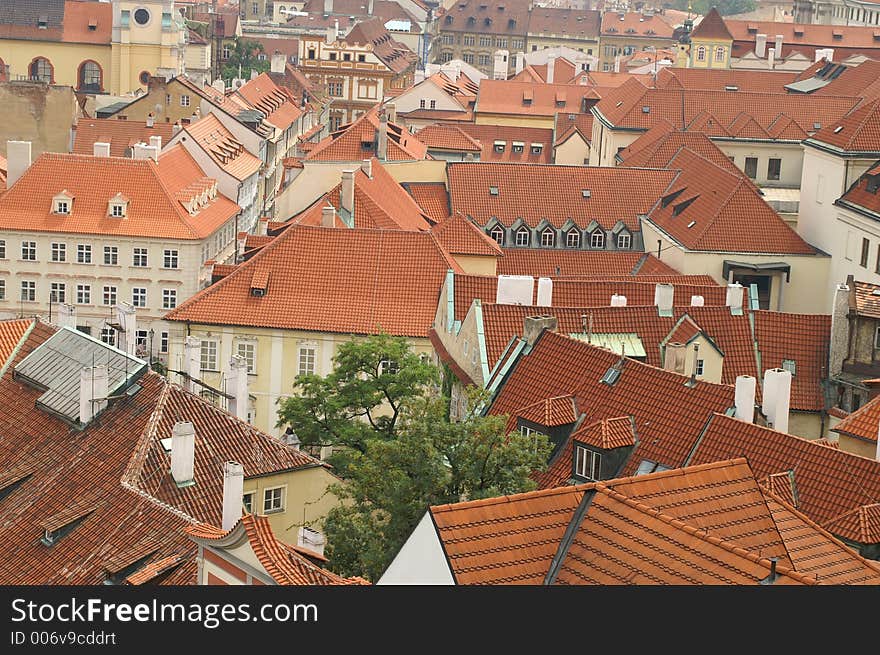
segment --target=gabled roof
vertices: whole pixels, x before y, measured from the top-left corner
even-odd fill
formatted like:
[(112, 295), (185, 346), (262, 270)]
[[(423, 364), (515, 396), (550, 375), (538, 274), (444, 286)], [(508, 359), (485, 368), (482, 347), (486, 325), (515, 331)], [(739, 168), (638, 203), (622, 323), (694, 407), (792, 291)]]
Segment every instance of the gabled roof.
[[(449, 163), (447, 169), (451, 208), (453, 212), (459, 211), (485, 226), (493, 217), (509, 228), (519, 217), (533, 228), (546, 218), (554, 227), (561, 227), (570, 219), (584, 230), (594, 219), (605, 229), (611, 229), (621, 220), (631, 233), (640, 230), (639, 216), (646, 214), (675, 176), (672, 171), (573, 166), (554, 166), (476, 162), (472, 163)], [(490, 194), (490, 186), (498, 189), (497, 195)]]
[(622, 167), (667, 168), (681, 149), (686, 149), (701, 156), (734, 175), (745, 177), (742, 172), (718, 147), (704, 132), (674, 131), (668, 123), (659, 124), (646, 132), (618, 154)]
[(876, 444), (878, 437), (878, 428), (880, 428), (880, 396), (873, 398), (857, 410), (851, 413), (833, 427), (831, 431), (857, 438), (867, 442)]
[(587, 112), (585, 113), (556, 113), (555, 131), (556, 135), (554, 145), (558, 146), (566, 141), (576, 133), (589, 145), (592, 138), (592, 129), (593, 117), (592, 113)]
[(880, 285), (875, 285), (870, 283), (859, 281), (854, 281), (851, 290), (851, 302), (855, 302), (851, 307), (857, 315), (872, 318), (880, 318)]
[(481, 153), (482, 147), (480, 143), (468, 135), (458, 125), (434, 124), (425, 127), (418, 132), (418, 139), (429, 148), (445, 150)]
[(71, 152), (75, 154), (94, 155), (94, 142), (110, 143), (110, 155), (114, 157), (122, 157), (131, 156), (129, 149), (138, 142), (149, 144), (151, 136), (161, 136), (163, 146), (170, 140), (173, 134), (173, 124), (159, 121), (148, 127), (146, 121), (122, 120), (111, 118), (104, 119), (92, 118), (79, 118), (74, 131), (74, 145)]
[(602, 11), (586, 10), (558, 7), (549, 7), (533, 6), (529, 16), (528, 29), (530, 35), (551, 35), (555, 38), (589, 39), (597, 40), (600, 32)]
[(841, 197), (835, 201), (836, 205), (845, 207), (873, 216), (880, 214), (880, 194), (878, 190), (880, 186), (880, 165), (875, 165), (861, 175)]
[(502, 250), (497, 243), (471, 221), (458, 212), (432, 226), (431, 231), (445, 250), (454, 255), (469, 255), (498, 257), (502, 256)]
[(295, 98), (286, 88), (277, 86), (268, 73), (262, 73), (235, 90), (232, 95), (244, 99), (249, 106), (263, 113), (265, 120), (282, 132), (288, 129), (303, 113), (299, 106), (299, 99)]
[(862, 152), (880, 155), (880, 100), (874, 100), (860, 106), (850, 113), (812, 135), (810, 141), (828, 145), (844, 152)]
[(880, 503), (868, 504), (855, 509), (828, 522), (824, 527), (833, 534), (850, 535), (851, 540), (865, 544), (880, 544)]
[(461, 32), (478, 32), (505, 36), (516, 35), (526, 35), (529, 21), (528, 5), (524, 3), (514, 2), (507, 0), (461, 0), (438, 16), (438, 29), (442, 31)]
[(653, 37), (670, 40), (673, 36), (673, 27), (659, 14), (645, 15), (638, 12), (621, 12), (607, 11), (602, 14), (601, 31), (602, 36), (615, 36), (637, 38)]
[(401, 184), (413, 198), (425, 214), (438, 223), (450, 216), (449, 199), (445, 184), (441, 182), (409, 182)]
[(578, 419), (579, 414), (573, 395), (563, 395), (540, 400), (510, 412), (513, 418), (525, 420), (546, 427), (553, 427), (575, 423)]
[(591, 445), (604, 450), (609, 450), (621, 447), (634, 446), (636, 442), (636, 437), (633, 427), (632, 419), (627, 416), (615, 418), (602, 419), (581, 427), (571, 434), (571, 438), (581, 443)]
[(245, 180), (259, 171), (262, 164), (261, 160), (246, 150), (241, 142), (237, 140), (213, 113), (209, 114), (182, 128), (208, 155), (218, 166), (238, 180)]
[[(461, 270), (430, 232), (394, 230), (344, 229), (291, 225), (260, 251), (218, 282), (204, 289), (167, 314), (166, 320), (222, 325), (242, 325), (351, 334), (375, 334), (381, 331), (394, 335), (426, 337), (434, 319), (439, 291), (448, 270)], [(254, 274), (271, 272), (265, 295), (257, 297), (250, 293)]]
[[(377, 106), (368, 111), (351, 123), (342, 126), (319, 142), (306, 156), (304, 160), (325, 161), (359, 161), (375, 154), (374, 145), (365, 150), (363, 143), (374, 144), (380, 123)], [(387, 130), (388, 138), (386, 160), (395, 161), (421, 160), (430, 158), (427, 154), (427, 147), (406, 129), (389, 121)]]
[(573, 250), (530, 248), (509, 248), (504, 251), (504, 257), (497, 262), (497, 274), (544, 276), (566, 276), (608, 278), (610, 276), (640, 276), (648, 274), (677, 275), (677, 271), (658, 259), (654, 255), (638, 252)]
[(716, 40), (733, 41), (733, 37), (725, 24), (724, 20), (719, 13), (717, 9), (713, 6), (705, 16), (700, 21), (691, 33), (691, 39), (703, 39)]
[[(111, 40), (112, 20), (112, 7), (106, 3), (69, 0), (45, 0), (41, 2), (27, 2), (5, 3), (0, 10), (0, 39), (16, 39), (109, 45)], [(46, 22), (44, 27), (38, 26), (41, 20)]]
[[(175, 239), (202, 239), (212, 234), (241, 209), (236, 203), (218, 193), (194, 214), (190, 214), (184, 205), (189, 199), (215, 187), (216, 182), (208, 178), (182, 146), (177, 145), (160, 155), (158, 164), (151, 159), (137, 159), (49, 153), (41, 154), (15, 184), (0, 199), (0, 225), (3, 229), (90, 234), (123, 235), (137, 237), (159, 237)], [(74, 198), (69, 215), (60, 216), (53, 213), (52, 197), (64, 189)], [(120, 192), (130, 200), (123, 219), (108, 216), (108, 202)]]
[(19, 347), (23, 339), (30, 331), (35, 324), (34, 319), (8, 319), (0, 321), (0, 371), (4, 370), (6, 364)]
[(344, 38), (345, 42), (351, 44), (372, 45), (374, 55), (394, 73), (400, 73), (415, 65), (418, 60), (418, 56), (404, 44), (397, 41), (385, 27), (385, 21), (379, 16), (356, 23)]
[(480, 86), (474, 110), (476, 114), (498, 114), (522, 116), (540, 116), (551, 117), (560, 112), (575, 113), (585, 111), (599, 96), (593, 87), (563, 83), (528, 82), (507, 80), (492, 80), (487, 78), (480, 81)]

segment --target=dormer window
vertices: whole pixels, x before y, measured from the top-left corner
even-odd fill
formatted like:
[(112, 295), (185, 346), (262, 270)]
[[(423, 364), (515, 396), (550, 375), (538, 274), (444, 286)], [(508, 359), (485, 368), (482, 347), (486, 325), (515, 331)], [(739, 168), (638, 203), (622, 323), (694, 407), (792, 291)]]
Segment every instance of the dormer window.
[(502, 227), (497, 225), (490, 230), (490, 236), (494, 241), (500, 245), (504, 245), (504, 231)]
[(522, 227), (517, 230), (515, 237), (517, 246), (528, 246), (530, 243), (530, 232), (527, 227)]
[(490, 195), (496, 196), (499, 195), (499, 190), (497, 186), (491, 186), (490, 185), (489, 190)]
[(600, 249), (604, 248), (605, 240), (605, 234), (602, 230), (598, 229), (591, 233), (590, 238), (590, 247), (594, 249)]
[(542, 247), (555, 247), (556, 241), (556, 233), (554, 229), (550, 227), (546, 227), (541, 233), (541, 243)]
[(535, 155), (543, 153), (542, 152), (543, 148), (543, 144), (539, 143), (532, 143), (531, 146), (530, 152)]
[(574, 448), (574, 453), (573, 470), (574, 476), (587, 480), (597, 481), (601, 479), (601, 454), (591, 450), (583, 446), (576, 444)]
[(64, 190), (53, 198), (53, 213), (59, 215), (69, 215), (72, 210), (73, 196), (69, 194), (66, 190)]
[(108, 207), (108, 215), (115, 218), (124, 218), (127, 214), (128, 198), (119, 193), (109, 200)]
[(620, 250), (626, 250), (631, 249), (632, 245), (632, 238), (630, 233), (624, 231), (617, 235), (617, 248)]
[(502, 141), (496, 140), (494, 143), (494, 151), (498, 153), (503, 153), (505, 150), (506, 145), (506, 141)]

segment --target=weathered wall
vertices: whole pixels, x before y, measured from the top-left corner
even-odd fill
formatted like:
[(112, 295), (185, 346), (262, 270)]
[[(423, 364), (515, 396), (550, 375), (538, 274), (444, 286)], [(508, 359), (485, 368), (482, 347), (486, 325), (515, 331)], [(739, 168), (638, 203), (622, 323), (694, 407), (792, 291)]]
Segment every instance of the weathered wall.
[(6, 141), (11, 140), (31, 141), (32, 145), (32, 159), (44, 152), (69, 152), (71, 129), (78, 115), (78, 107), (72, 87), (48, 85), (44, 83), (26, 81), (0, 82), (0, 107), (4, 116), (0, 123), (0, 154), (6, 157)]

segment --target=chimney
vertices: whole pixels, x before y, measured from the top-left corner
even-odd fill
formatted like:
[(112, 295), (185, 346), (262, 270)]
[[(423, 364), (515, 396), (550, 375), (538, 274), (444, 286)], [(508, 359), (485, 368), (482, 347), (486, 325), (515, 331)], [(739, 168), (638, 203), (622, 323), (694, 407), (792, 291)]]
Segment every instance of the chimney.
[(849, 319), (851, 287), (846, 284), (837, 284), (835, 290), (831, 319), (829, 365), (829, 378), (834, 379), (842, 372), (842, 365), (849, 355), (849, 336), (850, 328)]
[(162, 139), (161, 135), (157, 135), (153, 136), (150, 136), (149, 140), (151, 147), (155, 147), (157, 153), (161, 152), (162, 146)]
[(355, 189), (355, 170), (344, 170), (342, 173), (342, 183), (340, 197), (340, 209), (346, 211), (350, 217), (354, 215)]
[(775, 66), (775, 51), (773, 48), (769, 48), (767, 53), (768, 69), (773, 70)]
[(247, 421), (248, 395), (248, 380), (247, 361), (241, 356), (235, 355), (230, 358), (230, 368), (227, 380), (227, 385), (226, 392), (234, 396), (229, 401), (229, 411), (242, 421)]
[(726, 306), (730, 308), (731, 315), (742, 315), (744, 288), (740, 283), (727, 284)]
[(109, 394), (109, 377), (106, 365), (99, 365), (92, 367), (85, 367), (81, 369), (80, 389), (79, 398), (80, 403), (79, 412), (79, 422), (82, 426), (87, 424), (102, 410), (107, 406), (106, 398)]
[(396, 106), (393, 104), (386, 104), (385, 107), (386, 113), (388, 118), (388, 122), (393, 123), (397, 123), (397, 117)]
[(764, 585), (770, 585), (775, 583), (779, 576), (777, 572), (777, 567), (778, 557), (769, 557), (770, 565), (770, 571), (768, 576), (760, 581), (759, 584)]
[(756, 34), (755, 49), (755, 55), (759, 58), (763, 59), (765, 55), (767, 39), (767, 34)]
[(377, 137), (377, 145), (376, 149), (377, 157), (380, 161), (385, 161), (387, 156), (388, 130), (388, 116), (384, 111), (380, 111), (379, 118), (379, 125)]
[(515, 73), (518, 74), (524, 70), (525, 57), (524, 52), (520, 51), (515, 54)]
[(275, 73), (283, 74), (285, 71), (287, 61), (286, 58), (286, 54), (277, 52), (272, 55), (270, 65), (270, 72)]
[(620, 55), (616, 55), (614, 61), (614, 66), (613, 70), (615, 73), (619, 73), (620, 71), (621, 57)]
[(335, 227), (336, 223), (336, 213), (335, 209), (332, 205), (328, 204), (322, 208), (322, 220), (321, 225), (324, 227)]
[(179, 122), (175, 122), (172, 126), (172, 137), (176, 135), (181, 129), (181, 126)]
[(627, 306), (627, 299), (625, 295), (612, 294), (610, 306), (615, 307), (620, 307)]
[(374, 4), (373, 0), (368, 0), (367, 13), (368, 15), (373, 16)]
[(548, 53), (547, 58), (547, 65), (546, 82), (550, 84), (554, 83), (556, 53)]
[(152, 112), (147, 115), (146, 122), (146, 127), (149, 128), (153, 128), (155, 120), (153, 115)]
[(774, 429), (781, 432), (788, 433), (791, 380), (791, 373), (784, 369), (767, 369), (764, 374), (762, 411)]
[(118, 348), (131, 356), (135, 356), (136, 336), (136, 309), (132, 304), (124, 301), (119, 301), (115, 307), (117, 322), (120, 328), (118, 334)]
[(544, 330), (545, 329), (552, 331), (556, 330), (558, 326), (558, 322), (556, 317), (549, 315), (541, 315), (539, 316), (528, 316), (524, 318), (523, 334), (523, 338), (528, 345), (533, 345)]
[(171, 454), (171, 474), (178, 487), (183, 487), (195, 484), (194, 475), (195, 431), (192, 422), (178, 422), (173, 425), (172, 431)]
[(93, 145), (93, 155), (96, 157), (109, 157), (111, 152), (110, 147), (111, 149), (110, 143), (104, 142), (95, 142)]
[(704, 306), (704, 297), (700, 295), (692, 295), (691, 299), (691, 303), (690, 303), (692, 307), (700, 307)]
[(538, 279), (537, 296), (536, 305), (548, 307), (552, 305), (553, 281), (549, 278), (542, 277)]
[(333, 11), (333, 0), (324, 0), (324, 8), (323, 13), (326, 15), (330, 15)]
[(152, 159), (156, 162), (158, 162), (158, 150), (155, 146), (142, 143), (136, 143), (133, 147), (133, 159)]
[(735, 387), (735, 418), (751, 423), (754, 421), (754, 413), (756, 390), (756, 377), (745, 375), (736, 376)]
[(184, 344), (184, 356), (182, 370), (189, 376), (185, 381), (184, 386), (190, 393), (196, 393), (196, 383), (193, 381), (198, 378), (200, 373), (201, 353), (201, 340), (192, 336), (186, 336)]
[(326, 42), (329, 44), (335, 43), (338, 41), (339, 35), (338, 20), (334, 20), (334, 24), (327, 27), (326, 36)]
[(369, 159), (362, 160), (361, 169), (368, 178), (372, 179), (372, 161), (373, 160)]
[(697, 371), (699, 348), (699, 343), (693, 343), (693, 359), (689, 383), (692, 387), (696, 382)]
[(61, 303), (58, 307), (58, 315), (57, 326), (60, 328), (68, 327), (71, 329), (76, 329), (76, 306), (71, 304)]
[(301, 526), (298, 532), (298, 539), (297, 544), (298, 546), (317, 553), (323, 556), (325, 544), (325, 537), (320, 533), (305, 526)]
[(25, 172), (29, 167), (31, 163), (31, 141), (15, 141), (9, 140), (7, 143), (7, 189), (11, 187)]
[(244, 473), (242, 465), (234, 461), (225, 461), (223, 467), (223, 491), (222, 522), (221, 526), (224, 531), (230, 530), (241, 519), (243, 500), (243, 483)]
[(224, 94), (226, 89), (224, 81), (222, 79), (218, 78), (211, 83), (211, 87), (218, 91), (222, 94)]
[(782, 60), (783, 35), (777, 34), (775, 37), (775, 54), (774, 52), (776, 58)]
[(656, 283), (655, 288), (654, 304), (658, 307), (658, 316), (672, 316), (672, 312), (674, 293), (674, 285), (666, 283)]
[(507, 80), (509, 64), (508, 63), (509, 51), (503, 49), (495, 50), (493, 65), (493, 79), (500, 80)]
[(686, 350), (686, 345), (679, 342), (671, 342), (666, 344), (664, 351), (663, 369), (684, 375), (685, 368)]

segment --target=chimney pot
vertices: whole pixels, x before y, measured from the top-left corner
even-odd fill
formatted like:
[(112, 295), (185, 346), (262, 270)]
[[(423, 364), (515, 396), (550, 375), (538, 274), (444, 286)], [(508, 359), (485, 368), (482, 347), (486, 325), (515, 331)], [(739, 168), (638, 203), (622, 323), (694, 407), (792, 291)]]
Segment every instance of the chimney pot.
[(762, 410), (769, 422), (776, 431), (787, 433), (788, 431), (791, 383), (791, 373), (784, 368), (766, 369), (764, 376), (762, 404)]
[(147, 115), (146, 122), (146, 127), (149, 128), (153, 128), (155, 120), (153, 115), (154, 114), (150, 113)]
[(225, 461), (223, 467), (224, 482), (223, 487), (222, 530), (227, 531), (234, 527), (241, 517), (243, 500), (243, 486), (244, 472), (242, 464), (233, 461)]
[(173, 425), (172, 432), (171, 459), (171, 471), (173, 479), (178, 486), (188, 486), (194, 483), (195, 430), (192, 422), (177, 422)]
[(7, 188), (9, 188), (24, 174), (31, 164), (31, 141), (17, 141), (9, 140), (7, 143)]
[(767, 34), (757, 34), (755, 44), (755, 55), (759, 58), (764, 58), (766, 49), (767, 38)]
[(270, 65), (270, 72), (275, 73), (284, 74), (287, 62), (285, 53), (279, 53), (277, 52), (272, 55)]
[(93, 145), (93, 155), (96, 157), (109, 157), (111, 152), (111, 147), (110, 143), (102, 142), (95, 142)]
[(731, 315), (742, 315), (744, 287), (739, 283), (727, 284), (726, 304), (730, 309)]
[(155, 147), (157, 155), (161, 151), (162, 147), (162, 139), (161, 135), (157, 135), (153, 136), (150, 136), (149, 142), (151, 147)]
[(620, 307), (627, 306), (627, 298), (623, 295), (613, 294), (611, 297), (611, 305), (609, 306), (616, 307)]
[(76, 329), (76, 306), (71, 304), (61, 303), (58, 307), (58, 320), (57, 324), (59, 328), (67, 327), (71, 329)]
[(556, 53), (548, 53), (547, 60), (547, 67), (546, 82), (550, 84), (554, 83), (555, 71), (555, 67)]

